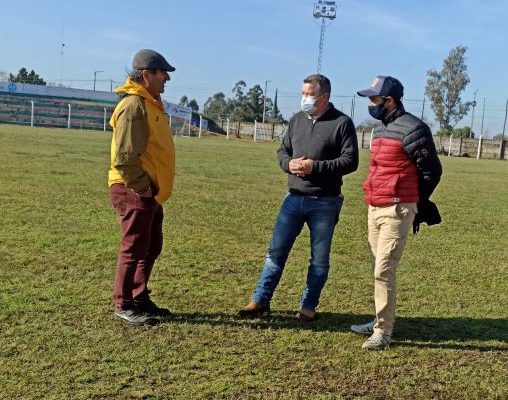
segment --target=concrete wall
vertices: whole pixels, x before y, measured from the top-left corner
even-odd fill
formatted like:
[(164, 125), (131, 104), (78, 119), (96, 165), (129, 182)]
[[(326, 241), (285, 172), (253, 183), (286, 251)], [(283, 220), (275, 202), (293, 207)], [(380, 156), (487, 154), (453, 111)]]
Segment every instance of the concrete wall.
[(0, 93), (10, 94), (29, 95), (44, 97), (55, 97), (89, 101), (111, 103), (116, 102), (117, 98), (116, 93), (110, 92), (87, 90), (52, 86), (38, 85), (19, 83), (13, 83), (4, 81), (0, 81)]

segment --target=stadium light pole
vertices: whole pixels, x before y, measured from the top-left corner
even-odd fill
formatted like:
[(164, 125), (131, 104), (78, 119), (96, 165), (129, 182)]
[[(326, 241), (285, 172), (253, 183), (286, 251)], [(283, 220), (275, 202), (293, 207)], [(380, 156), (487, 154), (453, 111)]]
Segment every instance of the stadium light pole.
[(64, 53), (65, 43), (63, 43), (61, 44), (60, 59), (60, 83), (63, 87), (63, 61)]
[(263, 107), (262, 123), (264, 124), (265, 123), (265, 119), (266, 103), (266, 98), (267, 86), (268, 82), (272, 82), (269, 80), (265, 80), (264, 96)]
[(100, 70), (96, 70), (95, 72), (94, 70), (94, 82), (93, 89), (95, 92), (96, 88), (96, 79), (97, 73), (101, 73), (105, 71)]
[(327, 25), (326, 24), (326, 19), (333, 20), (336, 16), (336, 1), (330, 1), (320, 0), (314, 4), (313, 17), (317, 19), (321, 19), (321, 27), (319, 48), (317, 68), (317, 73), (319, 74), (321, 70), (322, 60), (322, 56), (324, 44), (324, 36)]

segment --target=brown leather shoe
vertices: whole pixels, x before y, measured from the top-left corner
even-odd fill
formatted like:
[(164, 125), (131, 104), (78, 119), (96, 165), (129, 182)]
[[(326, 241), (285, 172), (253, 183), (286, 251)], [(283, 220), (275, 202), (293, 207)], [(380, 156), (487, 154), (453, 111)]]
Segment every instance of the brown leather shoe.
[(309, 322), (313, 322), (318, 319), (318, 314), (313, 310), (305, 309), (301, 309), (297, 314), (297, 318), (302, 322), (309, 323)]
[(240, 310), (239, 311), (239, 316), (244, 317), (255, 317), (267, 315), (270, 313), (270, 307), (269, 305), (265, 306), (259, 304), (252, 301)]

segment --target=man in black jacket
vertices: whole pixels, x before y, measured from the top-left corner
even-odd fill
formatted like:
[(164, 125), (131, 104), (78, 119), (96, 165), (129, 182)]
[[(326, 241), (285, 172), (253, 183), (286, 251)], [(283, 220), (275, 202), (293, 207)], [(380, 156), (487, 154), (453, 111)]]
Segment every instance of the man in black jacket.
[(279, 164), (284, 172), (288, 173), (288, 189), (277, 218), (263, 268), (250, 302), (239, 313), (243, 316), (257, 316), (269, 312), (271, 299), (281, 277), (287, 258), (295, 240), (306, 222), (309, 228), (311, 239), (311, 258), (307, 276), (307, 282), (302, 295), (298, 317), (303, 321), (313, 321), (316, 316), (316, 308), (329, 271), (329, 255), (333, 235), (343, 201), (341, 191), (342, 177), (356, 170), (358, 166), (358, 147), (355, 127), (351, 119), (337, 109), (329, 102), (331, 86), (329, 79), (322, 75), (312, 75), (304, 79), (302, 89), (301, 112), (294, 115), (289, 124), (288, 131), (278, 151)]
[(439, 223), (440, 219), (436, 206), (428, 199), (439, 182), (442, 171), (440, 163), (429, 127), (418, 118), (405, 111), (401, 101), (403, 94), (403, 85), (396, 79), (389, 76), (378, 76), (373, 81), (370, 88), (359, 92), (358, 95), (369, 98), (369, 112), (372, 117), (381, 121), (382, 125), (375, 129), (371, 145), (371, 154), (369, 174), (363, 186), (365, 193), (365, 200), (368, 205), (368, 240), (374, 259), (375, 291), (374, 296), (376, 317), (373, 322), (362, 325), (352, 325), (351, 330), (358, 333), (372, 334), (362, 347), (369, 350), (379, 350), (389, 347), (395, 319), (396, 293), (396, 269), (403, 252), (407, 236), (413, 224), (416, 233), (420, 222)]

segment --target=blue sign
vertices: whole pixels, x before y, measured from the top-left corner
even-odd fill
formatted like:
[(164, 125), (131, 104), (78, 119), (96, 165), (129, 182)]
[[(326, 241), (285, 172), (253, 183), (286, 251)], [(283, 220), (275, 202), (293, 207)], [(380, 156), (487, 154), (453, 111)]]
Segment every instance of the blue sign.
[(11, 82), (8, 86), (9, 93), (10, 92), (15, 92), (17, 89), (17, 85), (16, 87), (15, 83)]

